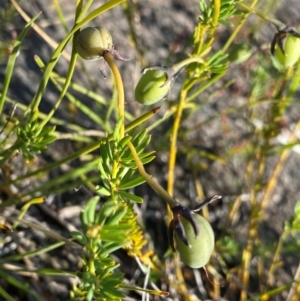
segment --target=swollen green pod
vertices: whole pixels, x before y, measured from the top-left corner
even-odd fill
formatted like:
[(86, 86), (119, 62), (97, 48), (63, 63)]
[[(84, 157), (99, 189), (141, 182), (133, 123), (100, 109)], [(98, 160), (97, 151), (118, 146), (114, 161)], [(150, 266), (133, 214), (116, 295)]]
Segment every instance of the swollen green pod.
[(200, 268), (206, 265), (210, 258), (214, 247), (214, 233), (211, 226), (208, 221), (198, 214), (192, 213), (192, 216), (196, 223), (199, 229), (198, 235), (196, 237), (192, 224), (188, 220), (181, 216), (180, 215), (180, 220), (182, 224), (186, 234), (187, 240), (190, 246), (186, 245), (176, 232), (175, 233), (176, 248), (180, 255), (181, 260), (188, 266), (192, 268)]
[(275, 50), (275, 57), (278, 63), (282, 66), (286, 68), (292, 66), (299, 60), (300, 56), (300, 38), (292, 35), (287, 35), (285, 39), (284, 45), (284, 49), (285, 55), (282, 51), (278, 44)]
[(270, 51), (272, 55), (272, 60), (275, 67), (280, 70), (292, 66), (299, 60), (300, 56), (300, 33), (297, 32), (295, 28), (286, 25), (283, 29), (278, 29), (278, 32), (274, 36), (271, 43)]
[(140, 103), (146, 105), (150, 105), (155, 103), (161, 100), (166, 97), (170, 90), (172, 81), (168, 79), (167, 73), (165, 71), (157, 70), (147, 70), (142, 76), (139, 81), (135, 89), (135, 100)]
[(229, 61), (230, 61), (235, 64), (239, 64), (243, 63), (249, 59), (253, 53), (251, 45), (244, 43), (240, 43), (242, 44), (237, 44), (231, 47), (228, 57)]
[(112, 37), (109, 31), (103, 27), (87, 27), (82, 30), (78, 35), (75, 42), (75, 46), (76, 50), (80, 56), (84, 59), (89, 60), (96, 60), (100, 59), (103, 55), (105, 51), (111, 50), (113, 48), (113, 44)]

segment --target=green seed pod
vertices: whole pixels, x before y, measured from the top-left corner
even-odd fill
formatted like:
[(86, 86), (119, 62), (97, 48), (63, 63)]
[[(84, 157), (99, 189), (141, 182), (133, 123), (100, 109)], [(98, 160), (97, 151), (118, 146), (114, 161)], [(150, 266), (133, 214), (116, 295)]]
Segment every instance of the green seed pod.
[(300, 38), (289, 34), (286, 37), (283, 45), (285, 54), (284, 54), (279, 46), (280, 45), (276, 45), (275, 53), (274, 56), (276, 60), (275, 65), (275, 67), (277, 62), (279, 65), (278, 67), (286, 68), (292, 66), (299, 60), (300, 56)]
[(244, 62), (248, 60), (251, 56), (253, 52), (252, 49), (252, 48), (249, 44), (243, 43), (239, 44), (237, 44), (233, 46), (229, 52), (229, 54), (228, 58), (231, 62), (235, 64), (239, 64)]
[(206, 265), (210, 258), (214, 247), (214, 233), (211, 226), (208, 221), (198, 214), (192, 213), (192, 216), (196, 223), (199, 229), (199, 233), (196, 237), (195, 234), (194, 229), (189, 221), (184, 218), (180, 216), (180, 221), (181, 221), (186, 234), (187, 240), (190, 246), (187, 246), (178, 236), (176, 232), (175, 233), (176, 248), (180, 255), (181, 260), (188, 266), (192, 268), (200, 268)]
[(166, 71), (156, 70), (147, 70), (142, 76), (139, 81), (135, 89), (135, 100), (140, 103), (144, 105), (151, 105), (161, 100), (166, 97), (170, 89), (172, 80), (168, 80), (168, 77)]
[(83, 59), (90, 60), (97, 60), (101, 58), (106, 50), (110, 50), (113, 48), (113, 44), (112, 37), (109, 31), (102, 27), (87, 27), (82, 30), (78, 35), (75, 42), (75, 47), (78, 53)]

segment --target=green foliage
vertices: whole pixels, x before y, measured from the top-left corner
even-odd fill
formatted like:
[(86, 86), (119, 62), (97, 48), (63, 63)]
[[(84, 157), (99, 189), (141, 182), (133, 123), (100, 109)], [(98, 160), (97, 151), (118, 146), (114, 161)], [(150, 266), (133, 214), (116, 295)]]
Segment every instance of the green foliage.
[(120, 128), (124, 119), (121, 117), (117, 123), (111, 139), (107, 138), (100, 146), (100, 158), (98, 166), (102, 183), (94, 190), (99, 194), (108, 198), (98, 211), (97, 207), (99, 204), (100, 197), (95, 197), (88, 201), (81, 215), (81, 220), (83, 228), (83, 233), (75, 231), (72, 234), (77, 241), (85, 246), (86, 253), (83, 258), (84, 271), (81, 276), (82, 282), (79, 286), (75, 288), (72, 294), (74, 300), (81, 298), (103, 300), (108, 297), (111, 300), (121, 300), (125, 295), (120, 289), (123, 282), (123, 274), (119, 272), (114, 272), (119, 266), (113, 259), (109, 258), (111, 253), (121, 248), (130, 249), (136, 257), (145, 243), (140, 228), (136, 222), (130, 222), (136, 220), (131, 201), (138, 203), (143, 202), (142, 198), (127, 192), (128, 189), (138, 186), (145, 182), (141, 176), (135, 174), (137, 168), (131, 153), (126, 144), (130, 141), (137, 147), (139, 155), (143, 163), (150, 162), (154, 157), (153, 152), (144, 152), (144, 150), (150, 142), (150, 137), (145, 130), (131, 136), (120, 137)]
[(285, 230), (290, 232), (291, 233), (300, 231), (300, 201), (298, 201), (295, 206), (294, 210), (295, 214), (291, 219), (285, 222), (285, 226), (284, 228)]
[(241, 250), (237, 242), (232, 236), (225, 235), (220, 239), (218, 240), (217, 245), (217, 249), (219, 254), (222, 254), (222, 259), (230, 263), (232, 263), (236, 258)]
[[(131, 153), (127, 146), (127, 142), (131, 141), (136, 147), (140, 158), (144, 164), (151, 162), (155, 157), (153, 151), (148, 152), (144, 152), (144, 150), (150, 141), (150, 136), (147, 134), (145, 130), (133, 136), (125, 136), (120, 140), (117, 134), (115, 136), (116, 140), (111, 141), (107, 138), (105, 143), (101, 144), (100, 149), (100, 157), (99, 166), (100, 176), (102, 180), (102, 185), (97, 187), (97, 192), (105, 196), (109, 196), (113, 195), (118, 199), (128, 198), (136, 202), (141, 203), (142, 199), (129, 193), (126, 193), (126, 190), (138, 186), (145, 182), (145, 181), (141, 175), (136, 175), (135, 171), (137, 168)], [(113, 178), (111, 174), (114, 166), (118, 166), (117, 170)]]
[(242, 2), (242, 0), (222, 0), (221, 3), (221, 5), (219, 17), (219, 22), (222, 24), (226, 25), (230, 24), (227, 20), (234, 16), (238, 16), (246, 12), (237, 8), (238, 7), (237, 4)]
[[(230, 25), (231, 23), (227, 20), (230, 18), (237, 15), (239, 15), (244, 12), (236, 8), (236, 4), (237, 4), (243, 1), (241, 0), (222, 0), (221, 2), (219, 15), (218, 18), (218, 22), (219, 22), (225, 25)], [(214, 0), (200, 0), (199, 2), (199, 6), (200, 14), (199, 19), (200, 23), (204, 25), (205, 26), (209, 26), (213, 27), (213, 22), (212, 20), (215, 9), (215, 4)]]
[[(111, 300), (121, 300), (125, 295), (119, 290), (119, 286), (122, 284), (123, 274), (119, 272), (114, 272), (119, 266), (113, 259), (108, 257), (109, 254), (125, 246), (128, 242), (128, 232), (132, 230), (130, 226), (122, 222), (127, 211), (127, 207), (121, 204), (109, 201), (97, 211), (97, 205), (99, 201), (99, 197), (93, 197), (86, 205), (81, 215), (81, 219), (83, 227), (83, 233), (75, 232), (70, 233), (77, 241), (85, 246), (85, 253), (82, 259), (84, 267), (80, 275), (82, 282), (79, 286), (74, 289), (71, 295), (74, 300), (82, 299), (85, 300), (92, 300), (95, 296), (99, 300), (105, 300), (105, 298), (111, 298)], [(112, 207), (108, 211), (108, 205)]]
[(55, 130), (55, 126), (49, 127), (44, 127), (41, 129), (39, 120), (38, 119), (38, 111), (34, 111), (31, 121), (26, 123), (24, 127), (20, 126), (18, 127), (17, 132), (18, 141), (16, 143), (20, 143), (20, 151), (24, 158), (30, 160), (34, 158), (32, 153), (39, 153), (47, 149), (47, 145), (51, 143), (57, 139), (53, 134)]

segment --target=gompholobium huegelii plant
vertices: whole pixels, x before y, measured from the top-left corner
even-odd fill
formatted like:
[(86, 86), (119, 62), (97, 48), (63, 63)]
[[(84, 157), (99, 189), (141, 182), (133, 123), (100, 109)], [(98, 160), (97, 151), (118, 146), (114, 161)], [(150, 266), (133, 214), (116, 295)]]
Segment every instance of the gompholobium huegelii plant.
[[(111, 256), (112, 252), (122, 248), (128, 251), (128, 254), (139, 258), (143, 262), (151, 265), (152, 260), (151, 256), (144, 254), (143, 249), (147, 243), (137, 222), (136, 215), (133, 209), (133, 204), (142, 202), (141, 198), (128, 190), (134, 188), (146, 182), (167, 202), (173, 215), (169, 227), (169, 238), (171, 248), (179, 253), (181, 260), (188, 266), (192, 268), (203, 268), (208, 263), (214, 248), (214, 233), (208, 221), (197, 213), (206, 205), (221, 198), (218, 194), (206, 200), (196, 208), (191, 210), (181, 205), (179, 201), (167, 192), (145, 172), (144, 165), (154, 159), (154, 152), (145, 150), (150, 141), (150, 137), (146, 130), (140, 131), (127, 131), (125, 125), (123, 82), (114, 59), (126, 61), (115, 49), (111, 34), (103, 26), (83, 28), (74, 42), (74, 47), (82, 58), (90, 61), (104, 59), (110, 67), (114, 76), (118, 93), (118, 120), (113, 133), (107, 133), (107, 137), (102, 142), (99, 148), (99, 177), (101, 182), (95, 191), (97, 195), (88, 202), (82, 213), (81, 217), (83, 228), (82, 232), (73, 232), (73, 236), (84, 246), (84, 254), (82, 258), (82, 271), (79, 275), (81, 280), (80, 284), (74, 288), (72, 298), (77, 299), (121, 300), (125, 295), (125, 289), (139, 289), (124, 284), (124, 276), (120, 271), (118, 265)], [(225, 74), (228, 66), (226, 47), (222, 50), (211, 54), (215, 30), (220, 23), (236, 13), (235, 4), (240, 1), (200, 1), (199, 5), (201, 13), (193, 38), (195, 46), (188, 58), (171, 66), (153, 66), (145, 69), (135, 89), (135, 100), (144, 105), (152, 105), (167, 98), (178, 73), (184, 68), (186, 72), (181, 95), (185, 95), (179, 101), (176, 117), (181, 115), (185, 102), (191, 101), (203, 91), (201, 83), (206, 80), (210, 81), (208, 86)], [(273, 53), (283, 67), (290, 67), (300, 58), (291, 50), (298, 45), (299, 34), (294, 30), (288, 28), (278, 32), (275, 38)], [(249, 51), (247, 47), (240, 47), (243, 52), (234, 53), (233, 60), (240, 62), (248, 57)], [(158, 290), (150, 292), (156, 294), (165, 294)], [(238, 58), (243, 53), (243, 59)], [(101, 71), (105, 74), (104, 66)], [(133, 128), (140, 123), (136, 122)]]
[[(172, 197), (160, 186), (152, 180), (150, 176), (146, 173), (143, 167), (144, 162), (141, 162), (139, 145), (134, 145), (130, 138), (127, 142), (135, 161), (135, 166), (138, 166), (142, 178), (161, 195), (170, 207), (173, 214), (173, 219), (169, 227), (170, 244), (173, 250), (178, 250), (183, 262), (193, 268), (200, 268), (206, 265), (214, 248), (214, 235), (211, 226), (202, 216), (198, 215), (198, 211), (205, 205), (215, 200), (220, 199), (220, 196), (215, 196), (206, 201), (197, 210), (190, 210), (180, 205), (180, 203)], [(215, 53), (205, 60), (202, 58), (205, 53), (209, 52), (211, 44), (207, 43), (201, 53), (194, 53), (188, 58), (171, 66), (156, 66), (145, 68), (142, 75), (135, 88), (135, 100), (141, 104), (146, 105), (152, 105), (163, 99), (167, 98), (174, 80), (180, 71), (185, 67), (190, 77), (191, 83), (197, 83), (204, 79), (209, 78), (219, 74), (224, 74), (228, 65), (226, 61), (227, 54), (219, 52)], [(115, 52), (112, 41), (111, 35), (101, 27), (95, 28), (86, 28), (79, 34), (75, 42), (75, 46), (79, 55), (86, 59), (91, 60), (98, 59), (103, 56), (105, 58), (106, 53), (111, 53), (114, 58), (119, 58), (119, 54)], [(211, 20), (209, 16), (211, 12), (207, 6), (201, 6), (202, 15), (207, 17), (200, 21), (209, 29)], [(103, 185), (100, 189), (99, 192), (107, 196), (112, 183), (111, 176), (107, 179), (103, 179)], [(233, 7), (231, 11), (227, 10), (227, 15), (222, 11), (220, 18), (226, 19), (229, 13), (234, 15), (235, 11)], [(134, 201), (133, 196), (126, 195), (124, 190), (121, 194), (123, 198), (127, 198)], [(118, 192), (114, 192), (113, 195), (119, 195), (119, 186), (115, 184), (115, 177), (114, 179), (114, 187)], [(188, 83), (186, 85), (192, 87), (192, 84)], [(121, 134), (119, 139), (123, 139)]]
[[(148, 184), (164, 199), (169, 206), (173, 214), (173, 218), (169, 225), (169, 242), (171, 247), (174, 252), (177, 250), (179, 252), (181, 260), (188, 266), (192, 268), (203, 268), (208, 263), (214, 248), (214, 233), (211, 226), (208, 221), (198, 214), (203, 207), (221, 198), (220, 194), (207, 199), (202, 203), (198, 205), (195, 209), (191, 210), (181, 205), (176, 199), (172, 197), (156, 182), (146, 172), (133, 145), (129, 143), (130, 148), (136, 164), (140, 173)], [(174, 239), (175, 237), (176, 245), (174, 243)]]
[[(166, 200), (174, 214), (174, 218), (170, 225), (170, 243), (173, 250), (177, 249), (184, 263), (193, 268), (203, 267), (208, 261), (214, 248), (214, 235), (210, 224), (197, 213), (203, 206), (221, 197), (215, 196), (206, 201), (193, 211), (182, 206), (145, 172), (143, 166), (154, 158), (154, 151), (145, 152), (146, 147), (150, 141), (150, 137), (145, 130), (135, 134), (131, 132), (125, 135), (124, 126), (124, 112), (120, 105), (124, 105), (122, 80), (114, 62), (114, 58), (124, 60), (114, 48), (110, 34), (104, 27), (87, 27), (78, 34), (74, 44), (76, 50), (81, 57), (88, 60), (97, 60), (103, 57), (109, 64), (116, 79), (116, 83), (119, 94), (119, 119), (112, 134), (107, 137), (100, 146), (99, 168), (101, 183), (95, 191), (99, 196), (89, 201), (82, 214), (83, 233), (73, 232), (74, 237), (85, 246), (86, 254), (82, 260), (84, 268), (81, 277), (82, 283), (73, 289), (73, 299), (77, 296), (85, 296), (90, 301), (92, 297), (105, 298), (111, 298), (111, 300), (119, 300), (124, 295), (121, 289), (128, 288), (122, 281), (122, 274), (114, 272), (119, 266), (109, 257), (110, 253), (120, 248), (126, 249), (131, 254), (139, 257), (141, 261), (145, 260), (142, 250), (146, 242), (139, 227), (136, 222), (135, 214), (132, 207), (132, 203), (141, 203), (143, 199), (127, 191), (146, 181)], [(135, 92), (136, 99), (141, 103), (149, 105), (161, 100), (168, 94), (173, 80), (181, 69), (191, 63), (198, 63), (207, 68), (200, 57), (192, 57), (170, 67), (151, 67), (147, 69), (137, 85)], [(99, 209), (100, 196), (107, 199)], [(173, 231), (176, 242), (176, 248), (172, 237)], [(136, 169), (139, 169), (140, 174), (136, 174)], [(157, 290), (155, 294), (163, 294)]]
[[(221, 198), (218, 194), (206, 200), (195, 209), (189, 209), (181, 205), (179, 201), (168, 193), (146, 173), (143, 166), (152, 161), (155, 155), (153, 151), (145, 150), (151, 140), (147, 130), (139, 130), (135, 128), (143, 122), (135, 120), (127, 126), (124, 111), (124, 95), (122, 79), (114, 60), (128, 61), (115, 49), (112, 35), (104, 26), (84, 27), (77, 35), (73, 45), (79, 56), (88, 61), (102, 60), (107, 62), (114, 76), (118, 93), (118, 112), (117, 121), (113, 131), (108, 133), (106, 138), (102, 139), (99, 148), (99, 159), (98, 166), (100, 183), (95, 190), (95, 196), (88, 201), (81, 214), (82, 231), (75, 231), (71, 234), (83, 247), (81, 262), (81, 270), (77, 273), (80, 283), (73, 288), (72, 300), (106, 300), (119, 301), (126, 296), (126, 290), (140, 289), (126, 285), (119, 265), (110, 254), (122, 248), (135, 258), (152, 269), (156, 269), (152, 255), (153, 250), (147, 248), (147, 242), (139, 225), (133, 207), (144, 200), (133, 192), (134, 188), (146, 182), (166, 201), (171, 210), (172, 219), (169, 225), (169, 239), (172, 250), (178, 252), (183, 263), (192, 268), (203, 268), (208, 263), (214, 248), (215, 241), (213, 229), (209, 222), (198, 213), (206, 205)], [(222, 21), (225, 25), (230, 16), (238, 15), (236, 4), (241, 1), (235, 0), (217, 1), (216, 0), (199, 1), (200, 15), (192, 39), (191, 51), (183, 61), (176, 62), (169, 66), (152, 66), (144, 69), (142, 75), (135, 88), (135, 100), (142, 105), (152, 105), (167, 98), (178, 74), (184, 69), (185, 75), (181, 90), (184, 96), (174, 104), (177, 119), (180, 125), (180, 117), (185, 103), (191, 102), (216, 80), (226, 73), (228, 66), (226, 49), (214, 52), (214, 32)], [(278, 31), (273, 41), (272, 54), (284, 68), (290, 67), (299, 60), (299, 34), (295, 29), (288, 27)], [(41, 130), (37, 115), (38, 111), (34, 109), (30, 125), (19, 130), (18, 138), (26, 147), (21, 149), (22, 153), (29, 158), (31, 151), (43, 151), (47, 143), (52, 141), (54, 128)], [(251, 48), (246, 44), (241, 44), (234, 49), (228, 59), (234, 63), (242, 63), (251, 56)], [(154, 294), (162, 295), (167, 293), (157, 290), (147, 290)], [(106, 76), (103, 63), (99, 70)], [(200, 106), (196, 101), (189, 108)]]
[[(121, 139), (119, 134), (121, 118), (111, 138), (105, 138), (100, 147), (100, 159), (98, 167), (101, 180), (101, 184), (96, 189), (97, 196), (93, 197), (86, 205), (81, 215), (81, 219), (83, 227), (83, 232), (72, 232), (73, 237), (84, 246), (85, 251), (82, 260), (83, 271), (80, 274), (81, 284), (73, 288), (72, 297), (75, 301), (80, 296), (90, 300), (94, 298), (114, 300), (120, 300), (125, 296), (124, 289), (141, 289), (136, 287), (130, 287), (124, 284), (124, 274), (119, 271), (119, 265), (110, 256), (111, 253), (121, 248), (125, 249), (130, 256), (137, 256), (143, 262), (151, 262), (151, 253), (145, 254), (144, 249), (147, 242), (137, 222), (137, 216), (133, 209), (133, 204), (142, 202), (141, 198), (127, 191), (145, 182), (142, 176), (136, 173), (136, 167), (130, 151), (127, 146), (129, 140), (137, 147), (141, 160), (145, 164), (151, 161), (154, 157), (153, 152), (143, 152), (150, 141), (150, 136), (144, 131), (139, 133), (126, 136)], [(165, 292), (149, 290), (152, 294), (166, 294)], [(106, 200), (101, 203), (101, 199)]]
[[(72, 296), (74, 300), (81, 297), (90, 300), (97, 298), (101, 300), (121, 300), (125, 295), (123, 289), (133, 290), (142, 288), (131, 287), (124, 284), (124, 275), (118, 271), (119, 265), (110, 257), (111, 253), (121, 248), (127, 250), (129, 256), (138, 257), (142, 263), (152, 264), (151, 252), (144, 250), (147, 242), (137, 222), (137, 216), (133, 209), (133, 203), (142, 203), (142, 198), (127, 191), (145, 182), (144, 178), (135, 172), (137, 168), (130, 150), (127, 145), (130, 141), (134, 145), (143, 164), (149, 163), (154, 157), (154, 151), (144, 152), (150, 141), (150, 137), (145, 129), (137, 133), (131, 132), (125, 135), (124, 118), (124, 97), (122, 79), (113, 59), (126, 60), (114, 48), (111, 35), (104, 27), (87, 27), (78, 34), (74, 44), (76, 50), (81, 57), (88, 60), (96, 60), (104, 58), (108, 63), (115, 77), (118, 91), (119, 111), (119, 118), (113, 133), (107, 135), (100, 145), (99, 162), (98, 166), (101, 183), (96, 189), (97, 196), (93, 198), (88, 202), (81, 215), (83, 233), (77, 231), (72, 233), (73, 237), (85, 247), (85, 253), (82, 259), (83, 270), (80, 275), (81, 283), (73, 289)], [(144, 290), (153, 294), (162, 295), (167, 293), (160, 290)], [(153, 116), (154, 112), (148, 116)]]

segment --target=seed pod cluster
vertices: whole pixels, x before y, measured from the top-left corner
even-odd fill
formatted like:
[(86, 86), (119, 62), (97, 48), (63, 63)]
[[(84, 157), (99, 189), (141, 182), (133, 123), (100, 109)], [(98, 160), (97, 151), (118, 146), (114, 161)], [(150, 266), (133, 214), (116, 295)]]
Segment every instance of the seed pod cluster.
[(103, 27), (99, 26), (100, 27), (88, 27), (83, 29), (78, 35), (75, 42), (75, 47), (78, 53), (83, 59), (88, 60), (96, 60), (100, 59), (103, 55), (105, 51), (109, 51), (113, 48), (113, 44), (112, 37), (109, 31)]

